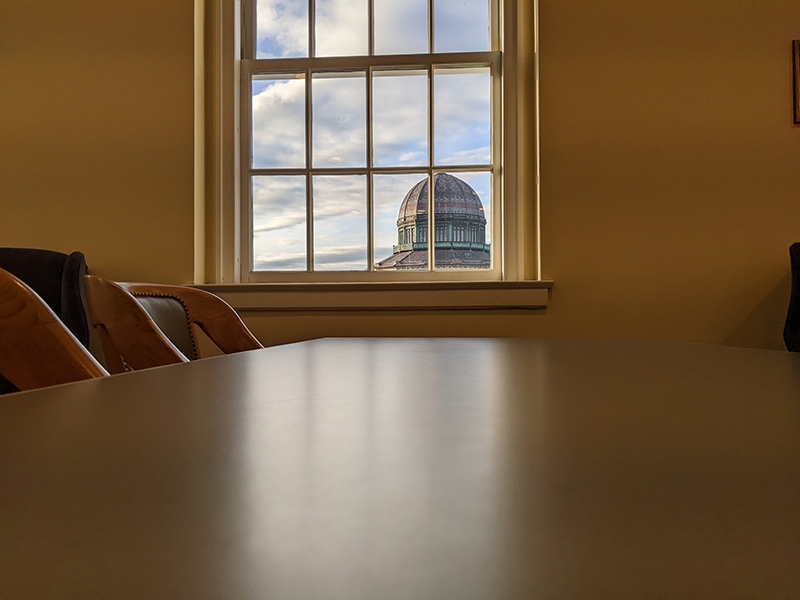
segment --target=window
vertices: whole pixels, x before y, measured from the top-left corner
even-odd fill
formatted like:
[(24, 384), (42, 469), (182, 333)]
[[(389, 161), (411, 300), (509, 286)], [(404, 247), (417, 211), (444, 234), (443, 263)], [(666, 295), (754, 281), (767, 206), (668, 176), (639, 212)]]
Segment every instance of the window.
[[(205, 120), (205, 176), (198, 202), (199, 260), (206, 280), (222, 284), (272, 282), (482, 281), (487, 284), (539, 279), (537, 110), (536, 105), (535, 0), (226, 0), (207, 4), (205, 94), (197, 105)], [(453, 193), (440, 199), (440, 188), (450, 188)]]
[[(503, 17), (517, 3), (506, 0), (247, 0), (241, 2), (241, 51), (238, 110), (240, 118), (238, 204), (240, 219), (235, 252), (219, 251), (224, 260), (239, 252), (238, 281), (341, 281), (507, 279), (520, 272), (519, 225), (508, 221), (519, 213), (516, 180), (518, 156), (507, 132), (517, 98), (511, 81), (508, 34), (502, 27)], [(217, 212), (224, 221), (237, 213), (223, 208)]]

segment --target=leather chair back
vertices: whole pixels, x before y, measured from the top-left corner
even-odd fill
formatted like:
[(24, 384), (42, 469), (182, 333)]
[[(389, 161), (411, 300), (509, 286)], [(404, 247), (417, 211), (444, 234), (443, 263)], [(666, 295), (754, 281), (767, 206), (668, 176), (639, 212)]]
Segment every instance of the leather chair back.
[[(88, 270), (83, 252), (74, 252), (68, 255), (63, 253), (49, 250), (26, 248), (0, 248), (0, 268), (10, 273), (30, 287), (49, 307), (75, 337), (85, 348), (89, 349), (89, 327), (87, 319), (86, 299), (84, 277)], [(16, 387), (0, 375), (0, 394), (17, 391)]]
[(168, 339), (189, 359), (194, 360), (199, 357), (194, 339), (191, 323), (184, 305), (176, 299), (169, 297), (141, 296), (134, 296), (138, 302), (150, 316)]

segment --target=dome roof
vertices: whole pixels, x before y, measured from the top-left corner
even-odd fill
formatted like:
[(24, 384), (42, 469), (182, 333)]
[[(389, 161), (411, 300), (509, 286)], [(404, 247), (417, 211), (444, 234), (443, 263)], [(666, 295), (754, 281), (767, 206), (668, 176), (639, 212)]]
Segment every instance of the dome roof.
[[(462, 180), (452, 175), (445, 173), (434, 174), (435, 217), (438, 221), (454, 217), (471, 218), (485, 223), (484, 211), (482, 203), (478, 195), (472, 187)], [(400, 207), (398, 217), (398, 225), (416, 219), (418, 215), (428, 214), (428, 177), (412, 187), (405, 197)]]

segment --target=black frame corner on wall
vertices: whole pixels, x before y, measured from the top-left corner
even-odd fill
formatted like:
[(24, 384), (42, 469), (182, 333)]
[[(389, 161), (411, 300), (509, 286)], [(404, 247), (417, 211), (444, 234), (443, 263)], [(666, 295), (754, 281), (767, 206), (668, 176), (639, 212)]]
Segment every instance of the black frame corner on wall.
[(794, 124), (800, 125), (800, 40), (793, 40), (793, 108)]

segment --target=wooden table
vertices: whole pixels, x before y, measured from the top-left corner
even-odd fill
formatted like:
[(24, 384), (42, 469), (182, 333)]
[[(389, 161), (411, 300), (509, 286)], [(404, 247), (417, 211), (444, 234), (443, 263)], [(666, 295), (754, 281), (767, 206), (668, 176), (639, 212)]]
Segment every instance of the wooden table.
[(800, 357), (788, 353), (674, 343), (598, 341), (391, 339), (325, 339), (161, 368), (0, 398), (0, 598), (175, 598), (356, 599), (800, 598)]

